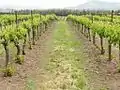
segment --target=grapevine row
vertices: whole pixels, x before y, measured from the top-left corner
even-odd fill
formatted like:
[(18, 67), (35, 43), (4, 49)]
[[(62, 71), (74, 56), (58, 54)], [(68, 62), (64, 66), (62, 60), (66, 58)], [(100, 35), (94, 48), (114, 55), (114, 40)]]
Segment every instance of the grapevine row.
[(112, 44), (117, 45), (115, 44), (119, 45), (119, 62), (120, 60), (120, 27), (118, 23), (114, 23), (103, 21), (97, 21), (95, 20), (94, 22), (93, 18), (94, 17), (90, 18), (83, 16), (79, 16), (69, 15), (67, 18), (67, 20), (72, 22), (75, 27), (76, 25), (77, 30), (80, 30), (80, 26), (81, 28), (81, 33), (83, 33), (91, 42), (91, 36), (93, 40), (92, 40), (94, 45), (96, 45), (95, 39), (97, 34), (98, 36), (99, 34), (101, 46), (100, 51), (101, 49), (101, 54), (104, 54), (105, 52), (105, 50), (103, 46), (103, 40), (105, 37), (108, 41), (108, 57), (110, 62), (112, 60), (111, 53), (112, 53), (111, 50)]
[[(43, 15), (45, 16), (38, 14), (32, 14), (32, 13), (31, 11), (31, 15), (23, 15), (19, 17), (21, 18), (17, 18), (17, 22), (14, 18), (11, 18), (15, 16), (10, 15), (11, 19), (9, 17), (10, 21), (10, 22), (15, 20), (16, 24), (14, 22), (11, 26), (8, 19), (8, 18), (3, 22), (6, 22), (5, 27), (0, 30), (0, 44), (4, 47), (5, 53), (6, 54), (5, 57), (6, 62), (5, 64), (4, 75), (7, 76), (12, 76), (14, 72), (13, 73), (12, 67), (10, 61), (10, 50), (9, 52), (10, 48), (9, 46), (12, 42), (16, 48), (17, 51), (15, 57), (15, 62), (21, 64), (24, 62), (25, 48), (27, 45), (28, 43), (29, 45), (29, 49), (32, 49), (32, 44), (35, 45), (35, 41), (40, 37), (42, 33), (44, 33), (54, 20), (57, 20), (57, 17), (54, 15)], [(4, 18), (0, 19), (1, 20)], [(19, 21), (20, 19), (20, 23)]]

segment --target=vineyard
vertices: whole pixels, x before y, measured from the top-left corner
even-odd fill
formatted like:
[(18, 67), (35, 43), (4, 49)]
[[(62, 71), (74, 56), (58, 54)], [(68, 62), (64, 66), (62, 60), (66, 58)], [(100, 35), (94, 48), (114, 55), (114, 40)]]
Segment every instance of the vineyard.
[(22, 13), (15, 11), (15, 13), (3, 14), (0, 15), (0, 90), (120, 90), (120, 84), (119, 86), (120, 80), (120, 15), (114, 15), (114, 11), (107, 15), (88, 14), (80, 15), (78, 11), (74, 12), (65, 16), (62, 15), (60, 16), (53, 14), (38, 13), (30, 10), (30, 13)]

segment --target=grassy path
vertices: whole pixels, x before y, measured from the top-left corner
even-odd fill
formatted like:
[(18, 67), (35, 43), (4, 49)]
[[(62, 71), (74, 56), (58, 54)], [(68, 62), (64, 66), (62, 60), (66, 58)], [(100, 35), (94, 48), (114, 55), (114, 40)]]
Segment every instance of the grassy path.
[(44, 77), (46, 77), (46, 80), (45, 80), (39, 85), (38, 90), (87, 90), (87, 85), (86, 87), (87, 81), (83, 70), (84, 66), (84, 60), (80, 51), (81, 45), (80, 41), (74, 36), (73, 32), (70, 31), (68, 24), (64, 21), (59, 21), (57, 25), (55, 31), (54, 29), (53, 44), (53, 48), (51, 52), (50, 53), (49, 59), (49, 63), (47, 67), (46, 66), (47, 71), (45, 75), (44, 73)]

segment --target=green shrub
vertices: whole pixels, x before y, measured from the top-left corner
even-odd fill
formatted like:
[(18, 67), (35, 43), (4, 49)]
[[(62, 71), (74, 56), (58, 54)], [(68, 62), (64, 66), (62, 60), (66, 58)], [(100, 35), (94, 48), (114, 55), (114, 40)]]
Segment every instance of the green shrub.
[(11, 65), (8, 65), (6, 69), (2, 71), (4, 71), (4, 76), (7, 76), (5, 77), (9, 76), (9, 77), (13, 76), (16, 71), (16, 70), (15, 66), (10, 64)]
[(15, 59), (15, 62), (19, 64), (22, 64), (24, 61), (24, 55), (17, 55)]

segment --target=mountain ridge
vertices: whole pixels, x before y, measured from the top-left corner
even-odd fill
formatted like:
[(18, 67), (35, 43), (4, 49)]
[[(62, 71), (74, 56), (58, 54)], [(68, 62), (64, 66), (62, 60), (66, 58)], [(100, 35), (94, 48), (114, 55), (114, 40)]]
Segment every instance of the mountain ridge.
[(120, 9), (120, 3), (112, 2), (103, 1), (97, 0), (91, 0), (83, 4), (78, 5), (74, 7), (68, 7), (68, 9), (77, 9), (81, 10), (85, 9), (90, 10), (116, 10)]

